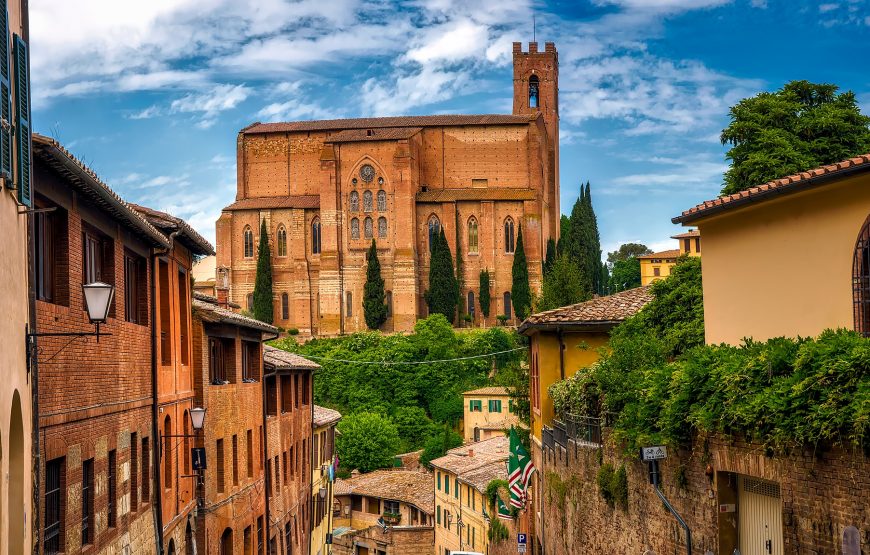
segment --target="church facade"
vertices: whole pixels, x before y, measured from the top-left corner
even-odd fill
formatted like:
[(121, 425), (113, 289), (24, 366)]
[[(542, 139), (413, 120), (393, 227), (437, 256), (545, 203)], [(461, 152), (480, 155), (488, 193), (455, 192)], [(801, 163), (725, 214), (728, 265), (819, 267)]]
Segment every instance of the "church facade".
[[(470, 315), (474, 324), (495, 324), (498, 314), (516, 320), (510, 299), (512, 262), (521, 225), (532, 290), (540, 293), (542, 265), (547, 240), (558, 238), (559, 217), (558, 134), (558, 54), (552, 42), (539, 52), (537, 43), (530, 43), (527, 52), (516, 42), (513, 46), (513, 113), (509, 115), (437, 115), (250, 124), (239, 133), (237, 141), (237, 198), (224, 209), (217, 223), (217, 287), (226, 289), (230, 301), (250, 309), (254, 287), (261, 220), (266, 222), (272, 258), (275, 324), (308, 335), (337, 335), (366, 329), (363, 306), (367, 250), (375, 239), (385, 284), (389, 316), (383, 331), (408, 331), (428, 313), (424, 297), (427, 287), (432, 236), (443, 228), (456, 264), (459, 257), (463, 314)], [(490, 315), (485, 321), (480, 309), (479, 274), (485, 269), (490, 272)]]

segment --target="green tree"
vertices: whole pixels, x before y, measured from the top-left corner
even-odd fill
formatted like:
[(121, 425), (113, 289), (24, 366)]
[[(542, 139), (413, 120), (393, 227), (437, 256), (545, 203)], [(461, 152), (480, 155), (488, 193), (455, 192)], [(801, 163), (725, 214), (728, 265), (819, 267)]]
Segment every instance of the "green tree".
[(485, 318), (488, 318), (490, 314), (490, 304), (491, 300), (490, 291), (490, 276), (487, 268), (479, 273), (479, 303), (481, 308), (481, 312)]
[(431, 256), (429, 272), (429, 288), (426, 294), (426, 301), (428, 305), (430, 314), (443, 314), (451, 323), (455, 320), (457, 301), (457, 286), (452, 256), (442, 227)]
[(369, 472), (377, 469), (391, 467), (400, 445), (400, 440), (396, 426), (386, 417), (377, 413), (365, 412), (360, 412), (343, 417), (337, 428), (340, 433), (336, 439), (336, 449), (342, 466), (347, 469), (358, 469), (362, 472)]
[(568, 255), (561, 255), (556, 258), (552, 270), (544, 279), (542, 296), (536, 309), (540, 311), (547, 310), (578, 303), (589, 299), (590, 286), (586, 277), (573, 260)]
[(641, 286), (641, 276), (640, 259), (633, 257), (625, 259), (618, 260), (613, 263), (610, 273), (610, 285), (609, 290), (613, 293)]
[(818, 84), (805, 81), (791, 81), (775, 92), (763, 92), (753, 97), (742, 100), (730, 109), (730, 123), (722, 132), (720, 138), (723, 145), (732, 145), (725, 157), (732, 162), (724, 177), (723, 195), (732, 194), (777, 178), (840, 161), (870, 151), (870, 117), (862, 114), (852, 90), (837, 94), (838, 86), (831, 84)]
[(423, 453), (421, 454), (420, 461), (422, 465), (428, 466), (431, 461), (444, 455), (448, 450), (462, 445), (463, 439), (459, 434), (452, 430), (449, 426), (445, 424), (443, 433), (431, 437), (425, 444)]
[(410, 452), (419, 449), (423, 447), (427, 439), (433, 435), (437, 428), (421, 406), (401, 406), (396, 408), (392, 416), (392, 420), (396, 426), (402, 444), (401, 448), (403, 452)]
[(556, 244), (554, 239), (550, 238), (547, 242), (546, 249), (546, 254), (545, 259), (543, 265), (543, 275), (545, 279), (550, 272), (555, 262), (557, 254)]
[(565, 251), (565, 247), (569, 241), (568, 239), (570, 235), (570, 220), (569, 216), (562, 214), (560, 218), (560, 238), (556, 245), (557, 254), (563, 254)]
[(646, 245), (635, 243), (626, 243), (619, 246), (618, 250), (609, 252), (607, 256), (607, 263), (612, 267), (617, 261), (626, 260), (630, 258), (635, 258), (644, 255), (653, 253)]
[(516, 315), (519, 320), (524, 320), (530, 313), (532, 301), (532, 296), (529, 281), (529, 277), (527, 261), (524, 251), (524, 247), (522, 225), (520, 224), (518, 230), (516, 241), (516, 247), (513, 260), (512, 269), (512, 280), (511, 299)]
[(369, 250), (366, 257), (367, 263), (366, 281), (364, 287), (363, 309), (366, 323), (369, 329), (377, 329), (387, 321), (387, 306), (385, 302), (385, 296), (384, 281), (381, 275), (381, 268), (377, 252), (376, 241), (373, 239)]
[(261, 221), (259, 248), (256, 272), (255, 285), (253, 295), (253, 316), (259, 320), (271, 324), (274, 318), (271, 256), (265, 219)]
[(584, 275), (584, 280), (588, 280), (590, 288), (589, 292), (603, 293), (606, 279), (601, 260), (600, 237), (597, 224), (597, 219), (591, 202), (591, 187), (589, 181), (585, 185), (581, 184), (580, 194), (573, 207), (567, 227), (567, 233), (561, 238), (560, 243), (564, 243), (562, 253), (567, 255), (573, 260)]

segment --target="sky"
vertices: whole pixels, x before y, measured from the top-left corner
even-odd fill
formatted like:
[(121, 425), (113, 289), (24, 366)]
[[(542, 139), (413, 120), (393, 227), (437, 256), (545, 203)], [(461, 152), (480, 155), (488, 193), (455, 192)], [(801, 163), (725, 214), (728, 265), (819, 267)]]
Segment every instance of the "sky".
[(809, 1), (801, 0), (155, 0), (130, 2), (113, 0), (30, 0), (30, 32), (34, 130), (61, 141), (125, 199), (181, 216), (211, 241), (221, 208), (236, 200), (235, 143), (238, 131), (253, 122), (444, 113), (510, 113), (512, 105), (511, 42), (554, 41), (560, 54), (560, 100), (561, 211), (569, 214), (582, 182), (590, 181), (604, 253), (626, 242), (642, 242), (656, 250), (674, 248), (672, 216), (719, 193), (727, 160), (718, 135), (728, 123), (728, 108), (742, 98), (777, 89), (792, 79), (831, 83), (855, 92), (864, 112), (870, 115), (870, 0)]

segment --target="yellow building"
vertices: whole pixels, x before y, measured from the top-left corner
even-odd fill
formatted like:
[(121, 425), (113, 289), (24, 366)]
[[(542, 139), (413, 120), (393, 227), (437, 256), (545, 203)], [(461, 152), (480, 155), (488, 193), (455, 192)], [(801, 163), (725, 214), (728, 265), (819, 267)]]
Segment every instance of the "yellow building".
[(195, 262), (191, 270), (191, 274), (194, 281), (193, 288), (195, 292), (214, 297), (216, 294), (216, 255), (210, 255), (202, 258)]
[[(573, 305), (535, 314), (522, 323), (518, 331), (530, 338), (529, 355), (529, 371), (531, 434), (531, 448), (534, 465), (540, 470), (544, 468), (542, 461), (542, 439), (545, 432), (552, 438), (551, 426), (555, 417), (552, 398), (548, 394), (549, 386), (574, 375), (578, 370), (598, 361), (598, 349), (608, 344), (611, 329), (642, 309), (652, 298), (649, 288), (644, 286)], [(535, 519), (533, 523), (534, 529), (542, 529), (541, 514), (536, 508), (541, 507), (542, 471), (534, 473), (531, 487), (532, 513)]]
[(312, 432), (313, 457), (311, 491), (314, 507), (312, 511), (311, 555), (325, 555), (329, 553), (329, 543), (331, 539), (334, 496), (334, 485), (329, 478), (329, 468), (333, 461), (335, 438), (335, 428), (342, 415), (337, 411), (315, 405), (313, 409)]
[(763, 340), (779, 336), (815, 336), (827, 328), (852, 328), (870, 336), (870, 153), (860, 157), (773, 181), (737, 194), (708, 201), (686, 211), (673, 219), (674, 223), (697, 226), (704, 237), (703, 287), (706, 339), (708, 343), (740, 343), (744, 337)]
[(678, 241), (678, 248), (645, 255), (639, 256), (641, 268), (641, 285), (645, 286), (659, 279), (663, 279), (669, 276), (673, 267), (676, 263), (678, 257), (686, 255), (691, 256), (701, 256), (701, 243), (700, 232), (697, 228), (684, 233), (670, 237)]
[(452, 551), (470, 551), (488, 553), (487, 524), (484, 520), (483, 512), (487, 503), (485, 493), (487, 485), (494, 479), (507, 480), (507, 461), (509, 453), (509, 439), (500, 433), (495, 437), (450, 450), (443, 456), (430, 462), (434, 470), (435, 516), (435, 555), (448, 555)]
[(505, 430), (509, 430), (512, 425), (519, 425), (519, 420), (515, 413), (512, 400), (506, 387), (484, 387), (463, 393), (464, 401), (464, 412), (463, 425), (464, 439), (466, 443), (479, 441), (503, 434)]
[(335, 488), (332, 555), (432, 555), (434, 538), (433, 525), (433, 498), (431, 488), (431, 474), (424, 471), (390, 470), (380, 470), (364, 474), (354, 474), (350, 479), (336, 479)]

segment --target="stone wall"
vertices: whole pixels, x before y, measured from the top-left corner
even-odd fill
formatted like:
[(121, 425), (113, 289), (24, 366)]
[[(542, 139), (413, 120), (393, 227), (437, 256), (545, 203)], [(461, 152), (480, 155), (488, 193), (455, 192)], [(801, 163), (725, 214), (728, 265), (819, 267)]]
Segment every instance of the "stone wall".
[[(786, 457), (769, 458), (759, 445), (713, 437), (694, 441), (691, 449), (672, 451), (660, 465), (662, 491), (692, 530), (694, 552), (731, 555), (736, 544), (737, 513), (720, 513), (720, 503), (729, 504), (735, 501), (730, 483), (737, 473), (776, 482), (780, 485), (782, 506), (783, 554), (840, 554), (844, 528), (854, 526), (859, 530), (864, 554), (870, 547), (870, 509), (867, 501), (870, 490), (870, 460), (862, 454), (840, 450), (795, 452)], [(543, 512), (543, 529), (536, 530), (547, 554), (576, 553), (685, 553), (685, 534), (656, 495), (649, 481), (647, 466), (635, 457), (627, 458), (612, 446), (601, 448), (578, 445), (569, 440), (567, 447), (544, 448), (538, 484)], [(611, 506), (603, 499), (596, 479), (602, 463), (610, 463), (617, 469), (624, 464), (628, 478), (628, 505), (626, 509)]]
[(334, 538), (332, 550), (334, 555), (356, 555), (355, 546), (368, 547), (370, 555), (376, 555), (377, 550), (385, 551), (388, 555), (432, 555), (434, 551), (434, 531), (432, 527), (392, 527), (385, 533), (380, 526), (372, 526), (367, 529), (351, 532)]

